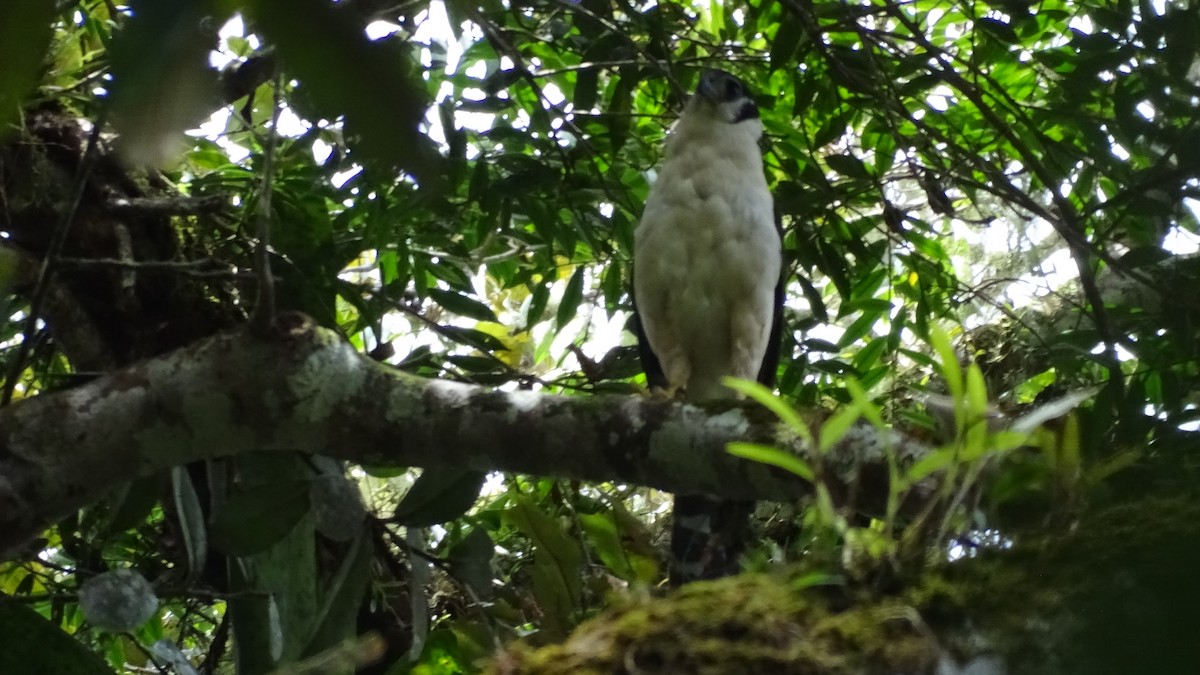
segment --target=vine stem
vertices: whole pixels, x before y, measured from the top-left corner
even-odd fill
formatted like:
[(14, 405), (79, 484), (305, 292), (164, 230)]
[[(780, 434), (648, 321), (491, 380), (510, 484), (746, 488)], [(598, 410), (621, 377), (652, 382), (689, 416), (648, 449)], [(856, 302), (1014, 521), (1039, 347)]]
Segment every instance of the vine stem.
[(251, 326), (254, 333), (261, 336), (268, 335), (274, 325), (276, 314), (276, 300), (274, 280), (271, 270), (270, 241), (272, 209), (272, 197), (275, 149), (277, 138), (277, 127), (281, 105), (282, 82), (277, 68), (272, 82), (273, 90), (271, 119), (264, 141), (262, 182), (256, 210), (257, 240), (255, 257), (258, 286), (254, 312), (251, 318)]

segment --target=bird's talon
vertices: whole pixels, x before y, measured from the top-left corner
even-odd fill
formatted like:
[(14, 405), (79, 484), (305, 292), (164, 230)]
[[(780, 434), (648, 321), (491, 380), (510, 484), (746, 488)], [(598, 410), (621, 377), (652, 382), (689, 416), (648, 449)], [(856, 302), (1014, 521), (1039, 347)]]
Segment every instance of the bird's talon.
[(682, 398), (682, 388), (678, 387), (665, 387), (651, 386), (644, 394), (649, 398), (656, 401), (667, 401), (676, 400)]

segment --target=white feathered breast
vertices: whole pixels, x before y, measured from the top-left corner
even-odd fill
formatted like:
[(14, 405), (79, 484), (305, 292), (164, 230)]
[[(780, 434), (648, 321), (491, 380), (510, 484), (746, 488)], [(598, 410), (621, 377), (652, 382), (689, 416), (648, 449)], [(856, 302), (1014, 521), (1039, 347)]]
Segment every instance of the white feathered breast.
[(684, 113), (673, 129), (666, 145), (666, 157), (635, 233), (634, 292), (644, 330), (672, 388), (685, 386), (688, 399), (703, 400), (731, 395), (719, 382), (726, 375), (754, 380), (765, 356), (773, 317), (774, 291), (782, 270), (781, 242), (774, 225), (772, 198), (766, 182), (757, 141), (762, 135), (761, 121), (755, 118), (731, 124), (708, 115)]

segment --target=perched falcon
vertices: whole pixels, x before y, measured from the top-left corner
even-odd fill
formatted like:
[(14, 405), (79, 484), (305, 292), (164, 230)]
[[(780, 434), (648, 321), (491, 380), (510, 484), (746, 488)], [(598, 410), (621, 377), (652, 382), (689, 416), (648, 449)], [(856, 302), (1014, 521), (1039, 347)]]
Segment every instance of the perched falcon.
[[(772, 386), (778, 359), (783, 286), (781, 240), (758, 146), (763, 130), (757, 106), (743, 80), (720, 70), (704, 70), (695, 93), (671, 131), (665, 146), (665, 161), (652, 188), (635, 235), (633, 286), (640, 352), (649, 384), (697, 402), (735, 396), (720, 383), (724, 376), (753, 379)], [(751, 504), (690, 495), (676, 495), (672, 539), (674, 583), (735, 573)]]

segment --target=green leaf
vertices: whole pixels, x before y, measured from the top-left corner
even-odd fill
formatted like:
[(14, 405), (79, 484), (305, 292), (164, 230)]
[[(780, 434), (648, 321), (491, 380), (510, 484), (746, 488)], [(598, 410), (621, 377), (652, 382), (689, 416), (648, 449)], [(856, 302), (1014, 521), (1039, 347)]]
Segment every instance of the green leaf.
[(954, 349), (951, 344), (946, 333), (939, 328), (935, 326), (929, 329), (929, 343), (934, 349), (939, 361), (939, 369), (947, 385), (950, 398), (956, 400), (961, 400), (964, 394), (963, 372)]
[(982, 31), (995, 37), (1000, 41), (1012, 44), (1019, 43), (1020, 39), (1016, 33), (1010, 25), (997, 19), (984, 17), (976, 19), (976, 24)]
[(311, 656), (335, 647), (356, 635), (355, 625), (358, 611), (371, 576), (370, 566), (373, 558), (374, 546), (364, 527), (352, 540), (348, 551), (344, 553), (341, 563), (328, 584), (321, 589), (321, 604), (314, 621), (316, 629), (302, 652), (304, 656)]
[(511, 508), (504, 513), (504, 517), (531, 540), (535, 546), (533, 576), (534, 594), (542, 611), (546, 625), (552, 632), (565, 634), (572, 624), (575, 613), (580, 609), (582, 600), (582, 574), (583, 555), (580, 545), (559, 523), (523, 497), (518, 497)]
[(486, 472), (441, 468), (427, 468), (413, 484), (397, 507), (393, 517), (397, 523), (412, 527), (425, 527), (446, 522), (462, 516), (473, 506), (486, 479)]
[(890, 341), (889, 337), (885, 336), (874, 339), (868, 342), (866, 346), (859, 350), (854, 355), (853, 361), (856, 368), (860, 371), (865, 371), (869, 370), (878, 364)]
[(971, 362), (966, 369), (966, 401), (968, 418), (974, 420), (984, 420), (988, 414), (988, 397), (985, 382), (981, 371), (977, 363)]
[(468, 535), (452, 547), (447, 555), (446, 561), (450, 574), (456, 579), (466, 584), (481, 597), (490, 597), (494, 591), (492, 583), (493, 575), (491, 562), (495, 552), (495, 546), (486, 530), (481, 527), (474, 527)]
[(586, 265), (578, 265), (568, 283), (556, 314), (556, 328), (560, 331), (575, 315), (579, 305), (582, 301), (584, 279), (587, 269)]
[(805, 275), (802, 274), (795, 276), (800, 285), (803, 294), (810, 307), (814, 317), (820, 322), (825, 323), (829, 321), (828, 311), (823, 298), (819, 291)]
[(1140, 450), (1129, 450), (1114, 454), (1098, 464), (1089, 467), (1083, 477), (1083, 482), (1089, 485), (1097, 485), (1111, 476), (1137, 463), (1144, 456), (1144, 452)]
[(56, 4), (47, 0), (11, 0), (0, 4), (0, 64), (4, 64), (0, 71), (0, 135), (4, 134), (16, 120), (13, 116), (38, 81), (52, 36), (52, 22), (55, 15)]
[(818, 450), (822, 454), (826, 453), (843, 438), (851, 427), (862, 415), (861, 411), (857, 405), (851, 405), (845, 407), (826, 420), (821, 426), (819, 433)]
[[(438, 261), (430, 260), (427, 263), (429, 273), (440, 280), (444, 281), (452, 287), (462, 290), (466, 290), (472, 288), (472, 282), (468, 276), (458, 264), (441, 260)], [(434, 290), (430, 287), (430, 291)]]
[(78, 640), (28, 606), (19, 602), (0, 602), (0, 673), (52, 673), (56, 675), (115, 675), (103, 660)]
[(816, 571), (818, 572), (810, 572), (794, 578), (788, 583), (794, 590), (801, 591), (808, 588), (823, 586), (838, 586), (845, 585), (845, 579), (841, 576), (825, 572)]
[[(878, 315), (889, 312), (893, 309), (893, 305), (892, 301), (879, 298), (867, 297), (847, 300), (841, 310), (843, 314), (847, 314), (857, 311), (868, 312)], [(880, 284), (885, 276), (884, 270), (878, 270), (871, 275), (878, 277)], [(875, 288), (866, 288), (866, 292), (874, 292)], [(866, 283), (865, 279), (860, 285)]]
[(882, 417), (880, 409), (871, 400), (863, 386), (854, 378), (847, 378), (845, 383), (854, 404), (865, 418), (877, 429), (882, 430), (888, 428)]
[(786, 400), (776, 396), (768, 389), (757, 382), (735, 378), (727, 377), (722, 379), (722, 384), (739, 393), (752, 399), (772, 412), (808, 444), (811, 446), (813, 439), (808, 425), (794, 408), (787, 404)]
[(1050, 368), (1025, 380), (1014, 389), (1015, 399), (1016, 403), (1023, 405), (1031, 404), (1047, 387), (1056, 382), (1058, 378), (1058, 374), (1056, 368)]
[(625, 292), (621, 264), (609, 264), (604, 270), (601, 280), (601, 288), (604, 294), (605, 306), (610, 317), (615, 310), (619, 307)]
[(508, 346), (504, 342), (492, 335), (476, 329), (455, 326), (443, 325), (438, 327), (438, 332), (450, 339), (461, 344), (469, 346), (484, 352), (496, 352), (508, 350)]
[(273, 483), (256, 484), (250, 488), (232, 492), (214, 515), (209, 531), (210, 541), (215, 548), (230, 556), (246, 556), (265, 551), (284, 538), (308, 512), (310, 507), (310, 486), (308, 480), (297, 479)]
[(870, 172), (862, 161), (853, 155), (847, 154), (827, 155), (825, 159), (830, 168), (846, 176), (853, 178), (871, 178)]
[(949, 447), (939, 449), (925, 455), (915, 462), (905, 473), (905, 480), (911, 484), (921, 480), (935, 472), (946, 468), (953, 462), (957, 454), (957, 449)]
[(475, 162), (468, 188), (468, 199), (474, 202), (481, 202), (489, 201), (491, 196), (489, 188), (491, 181), (489, 169), (490, 165), (486, 158), (480, 157)]
[(540, 321), (548, 302), (550, 291), (550, 283), (542, 282), (533, 286), (530, 291), (530, 299), (526, 313), (524, 324), (524, 328), (527, 330)]
[(1030, 433), (1047, 422), (1064, 416), (1084, 402), (1093, 398), (1098, 394), (1100, 388), (1093, 387), (1075, 391), (1040, 406), (1022, 416), (1011, 425), (1010, 429), (1017, 432)]
[(776, 30), (769, 56), (771, 71), (777, 70), (788, 65), (802, 41), (807, 37), (801, 23), (792, 12), (787, 12)]
[(122, 488), (115, 496), (116, 505), (106, 527), (108, 536), (128, 530), (138, 526), (149, 517), (164, 491), (165, 485), (162, 476), (158, 475), (135, 480)]
[(609, 103), (605, 108), (608, 113), (614, 116), (606, 126), (610, 143), (610, 149), (614, 155), (618, 154), (628, 139), (630, 125), (628, 120), (624, 116), (632, 109), (633, 91), (639, 80), (638, 71), (622, 69), (619, 76), (609, 85), (612, 91)]
[(453, 291), (434, 288), (430, 288), (428, 292), (430, 298), (446, 309), (459, 315), (481, 321), (496, 322), (499, 321), (492, 309), (478, 300)]
[(844, 332), (839, 341), (839, 348), (844, 349), (852, 345), (871, 331), (883, 313), (877, 310), (870, 310), (862, 313)]
[(363, 465), (362, 468), (367, 475), (378, 478), (393, 478), (401, 476), (409, 472), (412, 468), (408, 467), (390, 466), (379, 465)]
[(807, 338), (800, 343), (807, 352), (819, 352), (836, 353), (840, 351), (840, 347), (832, 342), (817, 338)]
[(597, 68), (591, 68), (580, 71), (575, 81), (573, 103), (576, 110), (583, 111), (590, 111), (597, 103), (599, 91), (599, 73)]
[(727, 444), (726, 451), (730, 454), (745, 459), (781, 468), (811, 483), (816, 481), (815, 473), (806, 461), (793, 454), (777, 448), (761, 444), (742, 442), (732, 442)]
[(813, 361), (809, 366), (814, 370), (840, 377), (848, 373), (854, 373), (854, 368), (845, 362), (837, 359), (824, 359)]
[(207, 529), (205, 525), (205, 514), (201, 505), (190, 476), (186, 467), (173, 467), (171, 473), (172, 486), (176, 509), (187, 555), (187, 580), (194, 580), (202, 573), (207, 556)]
[(580, 514), (579, 521), (589, 543), (607, 569), (619, 578), (631, 582), (650, 583), (657, 574), (658, 568), (656, 561), (626, 547), (620, 521), (615, 510), (601, 513), (589, 514)]
[[(431, 631), (426, 641), (421, 657), (415, 664), (408, 659), (401, 659), (389, 668), (383, 675), (458, 675), (475, 672), (479, 669), (476, 664), (484, 659), (488, 652), (480, 649), (476, 643), (467, 639), (464, 633), (465, 622), (448, 622), (453, 628), (439, 628)], [(492, 632), (485, 635), (490, 638)], [(491, 646), (490, 642), (483, 643)]]

